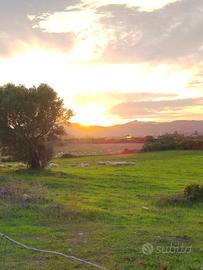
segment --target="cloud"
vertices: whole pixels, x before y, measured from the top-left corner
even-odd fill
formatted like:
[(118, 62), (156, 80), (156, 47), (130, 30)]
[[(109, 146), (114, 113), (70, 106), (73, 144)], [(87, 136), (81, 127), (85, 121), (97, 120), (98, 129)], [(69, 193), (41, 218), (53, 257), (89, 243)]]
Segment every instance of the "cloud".
[(126, 118), (130, 119), (144, 117), (159, 117), (161, 114), (163, 118), (165, 118), (167, 114), (170, 118), (170, 114), (177, 115), (181, 113), (181, 111), (184, 111), (192, 108), (192, 112), (194, 112), (194, 108), (195, 106), (195, 111), (198, 107), (202, 110), (203, 108), (203, 97), (198, 98), (182, 99), (168, 100), (150, 101), (124, 102), (117, 104), (107, 111), (106, 112), (107, 115), (115, 115), (120, 118)]
[[(169, 22), (177, 3), (182, 2), (179, 0), (121, 0), (123, 1), (115, 0), (104, 1), (98, 0), (84, 0), (75, 5), (69, 6), (62, 12), (49, 12), (38, 15), (28, 14), (28, 18), (32, 21), (32, 26), (34, 29), (38, 28), (47, 33), (63, 33), (74, 32), (75, 36), (75, 49), (69, 57), (69, 61), (79, 62), (89, 60), (92, 65), (96, 59), (100, 63), (121, 63), (128, 62), (133, 63), (145, 61), (147, 59), (140, 59), (140, 52), (146, 48), (148, 53), (147, 57), (151, 58), (152, 47), (157, 48), (161, 42), (168, 40), (166, 36), (170, 36), (181, 23), (175, 18)], [(164, 10), (168, 10), (173, 3), (174, 6), (169, 14)], [(168, 45), (167, 41), (163, 46)], [(160, 36), (165, 34), (165, 38)], [(161, 53), (160, 48), (158, 53)]]
[(186, 89), (190, 89), (195, 90), (200, 93), (203, 93), (203, 70), (201, 66), (200, 68), (197, 64), (197, 67), (199, 67), (198, 71), (195, 73), (194, 74), (190, 80), (189, 79), (185, 86)]
[(101, 0), (82, 0), (80, 4), (76, 5), (80, 7), (90, 6), (96, 8), (103, 6), (116, 5), (120, 5), (130, 7), (138, 7), (140, 11), (151, 11), (162, 8), (167, 5), (174, 2), (180, 1), (182, 0), (155, 0), (157, 1), (151, 0), (107, 0), (109, 1)]
[(94, 58), (99, 58), (102, 54), (106, 46), (112, 31), (111, 29), (103, 29), (99, 22), (99, 18), (104, 17), (112, 16), (106, 12), (102, 14), (96, 14), (95, 9), (85, 9), (80, 5), (78, 6), (73, 6), (68, 8), (68, 11), (60, 12), (56, 12), (52, 14), (49, 13), (45, 13), (39, 16), (29, 15), (28, 17), (32, 22), (34, 29), (39, 28), (45, 33), (59, 33), (63, 34), (70, 33), (74, 33), (75, 50), (69, 55), (68, 60), (71, 61), (81, 61), (88, 60)]
[(78, 105), (87, 105), (100, 103), (105, 104), (111, 105), (119, 102), (120, 101), (124, 102), (129, 101), (143, 101), (155, 99), (166, 98), (173, 98), (179, 96), (178, 94), (170, 94), (154, 93), (140, 92), (132, 93), (134, 92), (124, 93), (118, 92), (114, 91), (116, 92), (107, 92), (101, 93), (101, 92), (94, 94), (85, 94), (75, 95), (73, 96), (74, 100), (74, 103)]
[(103, 25), (103, 28), (114, 29), (114, 39), (109, 41), (105, 51), (99, 61), (106, 63), (112, 62), (117, 64), (125, 62), (130, 63), (148, 62), (156, 65), (160, 63), (177, 64), (188, 61), (188, 57), (192, 58), (197, 57), (198, 59), (199, 49), (203, 45), (202, 34), (203, 30), (202, 26), (203, 22), (203, 2), (200, 0), (195, 0), (191, 2), (190, 0), (184, 0), (186, 1), (177, 2), (169, 5), (164, 8), (150, 12), (140, 12), (134, 8), (129, 8), (127, 9), (121, 6), (110, 7), (101, 7), (100, 10), (111, 12), (112, 16), (107, 18), (100, 19), (100, 21)]
[[(70, 6), (64, 12), (44, 13), (39, 16), (34, 17), (30, 14), (33, 24), (33, 28), (38, 28), (47, 33), (63, 33), (74, 32), (75, 36), (75, 49), (70, 56), (69, 61), (78, 61), (78, 63), (89, 60), (88, 64), (112, 64), (150, 62), (157, 65), (161, 62), (173, 64), (176, 59), (176, 64), (183, 62), (185, 58), (200, 54), (202, 53), (202, 26), (203, 18), (202, 14), (203, 10), (203, 3), (199, 0), (172, 1), (132, 0), (119, 1), (115, 0), (106, 1), (94, 0), (84, 0), (75, 5)], [(147, 12), (147, 6), (153, 7), (151, 12)]]
[(5, 58), (12, 58), (16, 56), (17, 55), (26, 53), (28, 51), (37, 49), (35, 48), (40, 48), (40, 50), (45, 51), (59, 52), (63, 54), (65, 54), (70, 53), (74, 46), (74, 35), (73, 33), (69, 33), (66, 35), (62, 35), (59, 33), (53, 33), (49, 34), (45, 33), (43, 34), (40, 32), (34, 34), (36, 35), (29, 35), (29, 34), (24, 38), (16, 37), (12, 35), (7, 34), (0, 32), (0, 57)]
[[(1, 3), (0, 16), (0, 58), (11, 58), (17, 55), (25, 53), (29, 50), (37, 49), (46, 50), (56, 51), (65, 53), (69, 53), (73, 48), (75, 38), (74, 33), (66, 33), (65, 35), (61, 35), (57, 33), (48, 34), (44, 33), (40, 30), (31, 28), (36, 14), (43, 14), (45, 13), (65, 10), (67, 6), (67, 1), (61, 0), (57, 2), (53, 0), (46, 0), (42, 1), (38, 0), (34, 1), (28, 0), (24, 1), (16, 0), (12, 5), (10, 1), (4, 1)], [(69, 0), (70, 5), (77, 2), (74, 0)], [(31, 17), (28, 15), (35, 14)]]
[(202, 49), (203, 43), (202, 37), (203, 9), (203, 2), (200, 0), (128, 0), (111, 0), (107, 1), (101, 0), (71, 0), (69, 1), (61, 0), (57, 2), (52, 0), (38, 1), (27, 0), (23, 5), (20, 0), (16, 0), (15, 5), (4, 4), (0, 13), (1, 36), (6, 33), (7, 37), (1, 39), (0, 54), (1, 57), (9, 57), (9, 55), (26, 52), (28, 49), (39, 48), (43, 50), (57, 51), (67, 55), (67, 61), (81, 64), (98, 65), (105, 64), (103, 65), (130, 63), (149, 63), (156, 65), (163, 63), (179, 65), (184, 62), (186, 64), (190, 60), (196, 57), (197, 62), (201, 58), (203, 53)]

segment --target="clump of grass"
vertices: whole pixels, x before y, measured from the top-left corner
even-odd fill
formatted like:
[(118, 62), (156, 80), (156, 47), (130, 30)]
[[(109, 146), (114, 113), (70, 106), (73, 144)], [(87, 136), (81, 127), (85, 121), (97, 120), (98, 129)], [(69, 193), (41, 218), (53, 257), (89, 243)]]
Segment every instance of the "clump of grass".
[(75, 211), (71, 209), (67, 206), (60, 203), (58, 203), (48, 206), (49, 209), (52, 213), (54, 219), (58, 221), (61, 220), (73, 219), (77, 217), (78, 213)]
[(32, 183), (24, 182), (23, 180), (19, 180), (15, 178), (10, 177), (6, 178), (0, 178), (0, 217), (6, 217), (11, 216), (19, 210), (23, 208), (27, 208), (32, 209), (36, 207), (36, 205), (42, 208), (44, 203), (52, 203), (53, 199), (48, 191), (48, 187), (39, 183), (40, 182)]
[(155, 204), (162, 207), (163, 206), (170, 206), (168, 205), (172, 206), (178, 204), (182, 205), (186, 205), (188, 204), (188, 200), (187, 199), (184, 195), (183, 193), (176, 193), (178, 194), (164, 195), (159, 195), (155, 200)]
[(60, 222), (67, 220), (77, 220), (82, 219), (93, 221), (97, 220), (105, 216), (105, 211), (103, 211), (100, 209), (92, 207), (83, 207), (80, 205), (77, 206), (77, 208), (73, 208), (72, 205), (65, 205), (57, 202), (51, 205), (47, 206), (42, 209), (41, 208), (41, 213), (45, 212), (51, 214), (53, 219), (56, 220), (58, 221), (56, 222), (62, 221)]
[(25, 193), (31, 199), (28, 201), (31, 201), (39, 204), (40, 203), (44, 202), (51, 199), (51, 197), (48, 191), (48, 187), (44, 185), (40, 184), (40, 182), (32, 183), (28, 183), (21, 180), (19, 180), (15, 178), (10, 177), (3, 179), (3, 181), (0, 185), (0, 199), (4, 201), (5, 202), (16, 203), (21, 203), (26, 201), (22, 198)]

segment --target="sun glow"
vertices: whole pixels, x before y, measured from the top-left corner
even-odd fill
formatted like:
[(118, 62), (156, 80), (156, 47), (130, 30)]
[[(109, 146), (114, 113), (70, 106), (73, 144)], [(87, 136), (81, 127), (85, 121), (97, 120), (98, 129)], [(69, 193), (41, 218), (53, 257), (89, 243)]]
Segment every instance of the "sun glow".
[(92, 105), (84, 106), (83, 106), (77, 111), (76, 116), (75, 115), (73, 121), (79, 123), (84, 126), (93, 125), (105, 126), (106, 124), (106, 116), (103, 115), (103, 114), (105, 110), (103, 107), (103, 105), (97, 104), (90, 104)]

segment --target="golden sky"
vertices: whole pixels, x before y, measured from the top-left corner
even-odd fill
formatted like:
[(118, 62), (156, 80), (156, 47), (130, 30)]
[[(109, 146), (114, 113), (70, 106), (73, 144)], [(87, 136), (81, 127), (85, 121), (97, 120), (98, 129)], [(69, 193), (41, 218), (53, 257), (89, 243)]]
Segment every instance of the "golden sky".
[(15, 0), (15, 2), (5, 1), (1, 2), (0, 19), (0, 85), (10, 82), (17, 84), (23, 84), (28, 87), (37, 86), (41, 83), (47, 83), (63, 98), (67, 107), (74, 110), (76, 114), (70, 121), (86, 125), (90, 124), (108, 126), (135, 120), (146, 121), (202, 120), (203, 104), (203, 92), (202, 88), (203, 78), (203, 0), (68, 0), (34, 0)]

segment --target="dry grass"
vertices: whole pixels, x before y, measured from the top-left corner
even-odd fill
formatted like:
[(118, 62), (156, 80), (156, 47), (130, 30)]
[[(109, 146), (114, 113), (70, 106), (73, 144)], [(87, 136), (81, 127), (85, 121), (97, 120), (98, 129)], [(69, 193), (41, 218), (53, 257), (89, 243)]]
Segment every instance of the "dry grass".
[[(4, 201), (15, 202), (15, 203), (22, 202), (30, 201), (31, 200), (40, 203), (42, 202), (50, 199), (50, 196), (48, 191), (48, 187), (37, 182), (33, 184), (33, 183), (24, 182), (24, 181), (9, 177), (9, 178), (5, 179), (3, 183), (1, 183), (0, 190), (0, 199), (3, 199)], [(31, 198), (26, 200), (24, 195), (26, 194), (29, 198)]]

